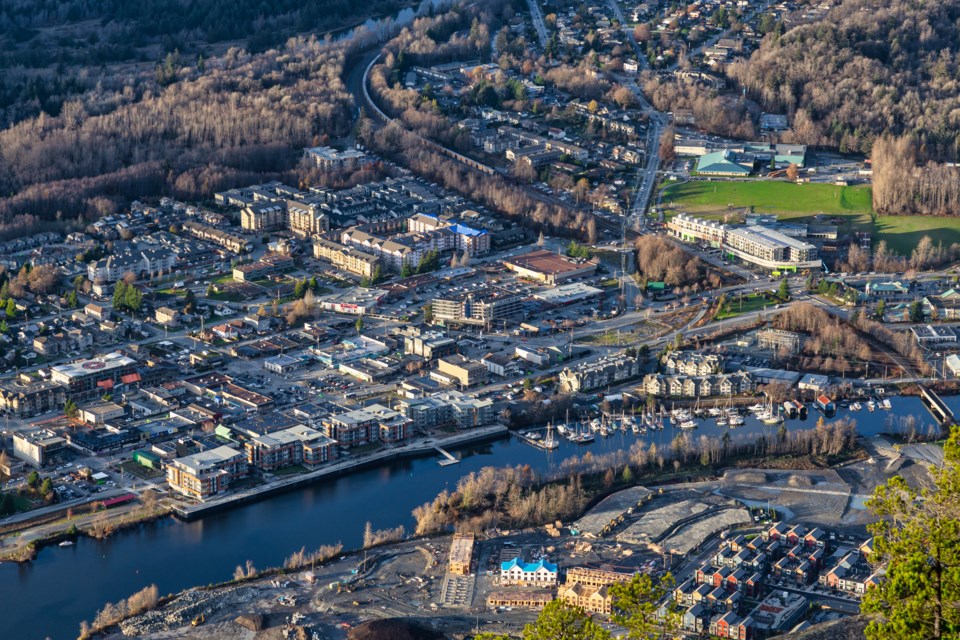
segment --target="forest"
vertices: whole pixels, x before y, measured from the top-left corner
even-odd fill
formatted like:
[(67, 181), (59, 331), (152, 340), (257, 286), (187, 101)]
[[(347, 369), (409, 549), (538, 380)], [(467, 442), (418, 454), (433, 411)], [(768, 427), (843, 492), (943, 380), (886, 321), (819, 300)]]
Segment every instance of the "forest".
[(215, 190), (249, 183), (262, 177), (294, 169), (299, 161), (299, 148), (317, 143), (329, 135), (343, 135), (352, 127), (352, 98), (340, 80), (348, 51), (346, 46), (300, 37), (290, 39), (282, 48), (255, 55), (234, 47), (201, 67), (173, 65), (173, 81), (165, 87), (137, 82), (133, 77), (122, 89), (110, 90), (98, 88), (68, 101), (57, 117), (43, 113), (0, 131), (0, 193), (12, 195), (0, 199), (0, 223), (12, 224), (20, 216), (35, 216), (40, 219), (87, 218), (110, 214), (122, 200), (165, 193), (192, 200), (208, 196)]
[(729, 65), (727, 75), (767, 112), (786, 112), (792, 119), (792, 136), (799, 143), (834, 146), (843, 152), (869, 153), (876, 137), (883, 133), (914, 136), (919, 144), (920, 157), (935, 160), (955, 160), (960, 150), (960, 79), (958, 72), (960, 49), (960, 0), (933, 3), (896, 0), (845, 0), (818, 20), (797, 26), (781, 36), (770, 34), (748, 60)]

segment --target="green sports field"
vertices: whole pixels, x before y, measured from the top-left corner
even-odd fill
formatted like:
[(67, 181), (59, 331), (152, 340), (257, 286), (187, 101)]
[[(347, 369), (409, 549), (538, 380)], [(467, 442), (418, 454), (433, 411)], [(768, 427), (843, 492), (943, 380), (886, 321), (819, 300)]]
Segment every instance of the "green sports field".
[(909, 254), (923, 236), (928, 234), (934, 241), (949, 245), (960, 241), (960, 217), (918, 216), (879, 216), (873, 213), (870, 186), (837, 186), (819, 183), (796, 184), (788, 182), (764, 180), (748, 182), (716, 181), (697, 181), (669, 185), (664, 188), (661, 204), (667, 217), (681, 211), (719, 220), (738, 209), (750, 208), (757, 213), (777, 214), (781, 220), (808, 221), (819, 213), (844, 218), (846, 222), (840, 227), (841, 235), (857, 231), (871, 231), (875, 243), (884, 239), (892, 250), (905, 255)]

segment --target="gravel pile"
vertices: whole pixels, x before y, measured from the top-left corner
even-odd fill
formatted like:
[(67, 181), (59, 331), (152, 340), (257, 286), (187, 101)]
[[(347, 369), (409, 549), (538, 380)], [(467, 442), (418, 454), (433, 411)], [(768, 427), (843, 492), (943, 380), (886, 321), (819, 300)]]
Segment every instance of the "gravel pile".
[(235, 587), (211, 591), (192, 590), (185, 592), (163, 607), (125, 620), (120, 625), (121, 632), (128, 637), (136, 637), (158, 632), (167, 631), (189, 625), (196, 617), (202, 614), (205, 618), (209, 618), (212, 614), (221, 609), (237, 606), (252, 599), (258, 590), (251, 587)]

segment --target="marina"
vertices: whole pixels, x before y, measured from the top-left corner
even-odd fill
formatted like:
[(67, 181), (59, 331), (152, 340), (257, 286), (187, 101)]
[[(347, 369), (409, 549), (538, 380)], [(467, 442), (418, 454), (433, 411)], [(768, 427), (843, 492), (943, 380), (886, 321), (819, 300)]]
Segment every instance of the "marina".
[[(209, 512), (187, 523), (171, 517), (117, 534), (102, 541), (79, 538), (73, 546), (42, 550), (34, 561), (26, 565), (0, 564), (0, 594), (8, 614), (0, 619), (0, 638), (20, 638), (18, 631), (43, 621), (36, 636), (57, 640), (75, 638), (80, 620), (90, 620), (105, 601), (115, 602), (153, 583), (165, 594), (191, 586), (228, 580), (236, 566), (249, 559), (258, 567), (279, 566), (292, 551), (342, 542), (347, 549), (360, 546), (365, 522), (370, 521), (375, 528), (413, 525), (412, 510), (444, 490), (453, 491), (462, 476), (488, 466), (528, 465), (536, 472), (555, 470), (571, 457), (628, 450), (634, 445), (667, 447), (682, 430), (670, 427), (668, 416), (637, 414), (641, 422), (664, 423), (665, 429), (646, 429), (635, 435), (631, 427), (602, 437), (581, 422), (573, 421), (582, 434), (594, 439), (577, 443), (557, 428), (558, 448), (541, 452), (515, 437), (482, 444), (443, 447), (461, 461), (456, 465), (438, 466), (436, 451), (431, 448), (418, 457), (395, 460), (309, 484), (233, 508)], [(938, 426), (919, 397), (893, 397), (890, 411), (856, 412), (851, 408), (838, 408), (835, 418), (853, 418), (861, 435), (869, 436), (884, 432), (921, 433)], [(754, 441), (759, 435), (774, 436), (777, 428), (762, 424), (750, 411), (735, 416), (744, 423), (734, 428), (718, 426), (718, 416), (697, 418), (697, 436), (721, 437), (728, 432), (734, 441)], [(813, 428), (821, 413), (812, 411), (807, 419), (786, 419), (782, 426), (788, 430)], [(943, 398), (946, 407), (960, 411), (960, 396)], [(373, 510), (361, 505), (378, 505)]]

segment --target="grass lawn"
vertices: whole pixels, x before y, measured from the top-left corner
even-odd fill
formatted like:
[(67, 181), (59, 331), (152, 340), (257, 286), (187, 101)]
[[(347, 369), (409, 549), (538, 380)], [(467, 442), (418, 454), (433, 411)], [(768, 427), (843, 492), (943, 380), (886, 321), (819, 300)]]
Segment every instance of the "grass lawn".
[(742, 314), (756, 311), (776, 305), (779, 302), (770, 298), (763, 294), (754, 294), (742, 297), (742, 305), (739, 299), (734, 297), (728, 298), (726, 308), (724, 311), (719, 312), (714, 316), (714, 320), (722, 320)]
[(293, 465), (273, 470), (271, 473), (278, 476), (295, 475), (307, 472), (307, 469), (301, 465)]
[(849, 215), (854, 214), (869, 214), (872, 210), (870, 188), (861, 186), (838, 186), (817, 183), (797, 184), (788, 182), (763, 180), (750, 182), (693, 181), (669, 186), (664, 192), (662, 202), (669, 207), (671, 202), (692, 213), (725, 213), (729, 208), (752, 207), (757, 213), (770, 213), (814, 215), (819, 213)]
[(871, 232), (875, 244), (884, 239), (892, 251), (908, 256), (924, 234), (947, 246), (955, 242), (960, 243), (960, 217), (922, 216), (877, 216), (872, 212), (870, 187), (854, 186), (843, 187), (825, 184), (796, 184), (779, 181), (733, 182), (708, 182), (700, 181), (666, 186), (662, 200), (667, 217), (680, 210), (709, 218), (719, 219), (730, 212), (728, 206), (735, 208), (751, 207), (758, 213), (775, 213), (783, 221), (804, 222), (821, 213), (844, 218), (846, 222), (840, 226), (841, 238), (855, 231)]

